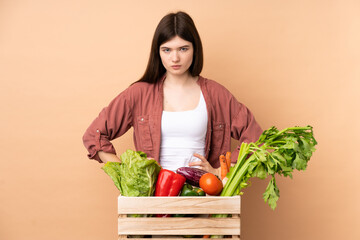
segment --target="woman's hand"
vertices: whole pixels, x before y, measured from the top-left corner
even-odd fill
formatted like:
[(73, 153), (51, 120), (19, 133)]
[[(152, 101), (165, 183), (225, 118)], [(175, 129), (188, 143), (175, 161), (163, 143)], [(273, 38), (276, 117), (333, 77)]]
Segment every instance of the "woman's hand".
[(204, 170), (213, 174), (219, 177), (220, 175), (220, 168), (213, 168), (204, 156), (203, 156), (199, 154), (195, 153), (192, 155), (200, 159), (202, 161), (198, 161), (189, 163), (189, 167), (195, 166), (199, 166), (200, 169)]

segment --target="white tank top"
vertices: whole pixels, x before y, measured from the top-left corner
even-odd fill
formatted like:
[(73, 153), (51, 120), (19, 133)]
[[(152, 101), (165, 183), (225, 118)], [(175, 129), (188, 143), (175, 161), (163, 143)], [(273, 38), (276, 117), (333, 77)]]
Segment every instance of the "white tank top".
[(165, 169), (176, 171), (177, 168), (181, 167), (188, 166), (189, 162), (200, 161), (199, 159), (193, 156), (193, 153), (197, 153), (205, 156), (205, 140), (207, 129), (208, 118), (206, 104), (202, 92), (200, 92), (200, 99), (198, 105), (195, 109), (187, 111), (175, 112), (163, 111), (162, 115), (161, 130), (160, 164)]

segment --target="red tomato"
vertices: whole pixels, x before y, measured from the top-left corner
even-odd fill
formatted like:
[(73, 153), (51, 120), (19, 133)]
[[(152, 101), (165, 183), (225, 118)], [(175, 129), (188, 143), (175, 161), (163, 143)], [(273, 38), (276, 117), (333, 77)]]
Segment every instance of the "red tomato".
[(207, 173), (202, 175), (199, 181), (199, 185), (204, 191), (206, 193), (209, 195), (213, 195), (215, 196), (220, 194), (223, 188), (223, 185), (220, 179), (213, 174), (211, 173)]

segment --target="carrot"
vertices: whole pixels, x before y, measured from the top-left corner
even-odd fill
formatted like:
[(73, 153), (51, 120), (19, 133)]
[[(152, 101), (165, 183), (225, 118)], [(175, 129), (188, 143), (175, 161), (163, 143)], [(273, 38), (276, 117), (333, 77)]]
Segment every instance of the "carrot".
[(230, 170), (231, 162), (231, 152), (227, 152), (226, 155), (226, 161), (228, 169), (229, 170)]
[(225, 155), (220, 155), (219, 160), (220, 160), (221, 174), (221, 179), (224, 179), (229, 170), (227, 166)]

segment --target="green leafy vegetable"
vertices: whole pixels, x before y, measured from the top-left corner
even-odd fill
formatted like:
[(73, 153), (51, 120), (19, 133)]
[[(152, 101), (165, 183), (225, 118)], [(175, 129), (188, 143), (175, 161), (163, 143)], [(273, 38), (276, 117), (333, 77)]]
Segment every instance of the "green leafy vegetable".
[[(275, 174), (286, 177), (292, 177), (292, 173), (294, 169), (301, 170), (305, 170), (317, 143), (313, 135), (313, 129), (310, 125), (305, 127), (292, 127), (279, 131), (276, 127), (272, 127), (264, 131), (256, 143), (242, 143), (240, 149), (237, 163), (232, 167), (227, 175), (228, 180), (219, 196), (232, 196), (242, 194), (241, 189), (247, 187), (250, 177), (256, 177), (263, 179), (270, 175), (271, 179), (263, 195), (264, 202), (265, 200), (273, 210), (277, 207), (277, 202), (280, 196), (278, 187), (276, 186)], [(228, 214), (217, 214), (211, 216), (217, 218), (228, 217)], [(220, 238), (224, 236), (214, 235), (210, 238)]]
[(157, 176), (161, 168), (159, 164), (153, 159), (147, 159), (147, 155), (140, 151), (136, 151), (128, 150), (120, 156), (121, 160), (121, 163), (117, 162), (107, 162), (102, 168), (111, 178), (118, 189), (123, 196), (153, 196), (155, 189), (155, 185), (157, 178)]
[(118, 162), (107, 162), (102, 168), (105, 172), (106, 173), (110, 176), (114, 183), (119, 190), (121, 194), (123, 192), (121, 188), (121, 172), (120, 168), (121, 164)]
[(263, 179), (270, 175), (272, 177), (263, 195), (264, 202), (265, 200), (273, 210), (275, 209), (279, 198), (279, 190), (276, 185), (275, 174), (286, 177), (292, 177), (292, 173), (294, 169), (301, 170), (305, 170), (317, 143), (313, 135), (313, 130), (311, 126), (304, 127), (292, 127), (279, 131), (276, 127), (272, 127), (264, 131), (257, 142), (253, 143), (242, 143), (240, 149), (237, 163), (231, 169), (227, 176), (228, 180), (220, 196), (231, 196), (241, 194), (241, 189), (247, 186), (249, 178), (256, 177)]

